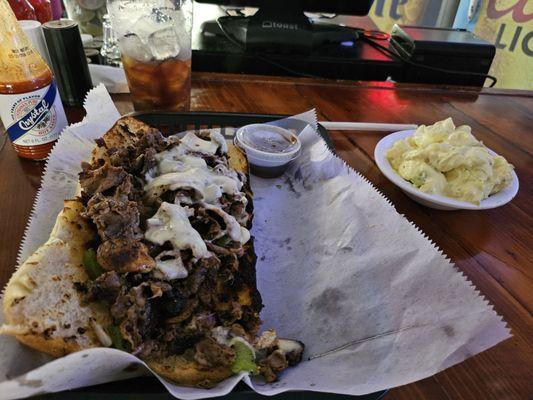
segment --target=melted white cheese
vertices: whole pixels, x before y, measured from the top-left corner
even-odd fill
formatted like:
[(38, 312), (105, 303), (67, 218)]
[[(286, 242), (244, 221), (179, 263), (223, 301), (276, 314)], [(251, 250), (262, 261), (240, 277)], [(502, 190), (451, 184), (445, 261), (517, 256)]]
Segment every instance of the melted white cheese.
[(224, 345), (228, 345), (229, 341), (230, 341), (229, 334), (229, 328), (221, 326), (217, 326), (217, 327), (211, 329), (211, 333), (213, 338), (220, 344)]
[[(174, 251), (164, 251), (155, 258), (156, 264), (154, 276), (157, 278), (162, 278), (167, 280), (182, 279), (188, 277), (188, 272), (184, 265), (179, 253), (180, 252)], [(173, 257), (163, 260), (161, 259), (164, 257)]]
[(192, 167), (203, 168), (207, 168), (207, 165), (205, 161), (202, 157), (196, 156), (189, 154), (187, 149), (185, 146), (177, 145), (169, 149), (156, 154), (155, 159), (157, 163), (157, 167), (153, 169), (149, 170), (146, 177), (147, 181), (151, 181), (155, 176), (167, 173), (184, 171)]
[(196, 152), (207, 155), (214, 155), (219, 147), (218, 143), (201, 139), (192, 132), (188, 132), (180, 141), (180, 145), (178, 146), (193, 152)]
[(221, 133), (216, 131), (212, 131), (209, 136), (212, 142), (216, 143), (220, 149), (223, 154), (227, 153), (228, 151), (228, 146), (226, 141), (224, 137)]
[[(190, 132), (181, 139), (176, 141), (177, 145), (168, 150), (156, 154), (157, 168), (152, 169), (145, 175), (148, 183), (145, 188), (149, 195), (154, 195), (162, 194), (160, 188), (174, 190), (181, 188), (192, 188), (200, 194), (204, 201), (216, 204), (223, 193), (228, 193), (236, 195), (241, 198), (242, 202), (246, 205), (246, 197), (239, 192), (242, 184), (238, 174), (223, 164), (216, 165), (213, 169), (209, 168), (206, 162), (202, 157), (192, 154), (190, 152), (208, 154), (220, 148), (223, 153), (227, 152), (227, 142), (219, 132), (210, 132), (211, 142), (199, 138), (194, 134)], [(202, 175), (197, 177), (210, 180), (215, 175), (214, 182), (206, 182), (202, 185), (198, 184), (198, 179), (192, 181), (188, 178), (191, 174), (190, 169), (196, 169), (196, 172), (203, 171)], [(162, 178), (155, 182), (151, 182), (158, 176), (170, 174), (177, 172), (188, 173), (181, 176), (175, 181), (170, 184), (169, 177)], [(192, 205), (192, 199), (186, 198), (181, 198), (176, 201)], [(232, 184), (230, 180), (223, 178), (216, 178), (216, 176), (223, 176), (235, 181), (236, 189), (232, 189)], [(177, 175), (171, 178), (176, 179)]]
[[(177, 195), (174, 204), (164, 202), (153, 217), (147, 220), (148, 229), (145, 234), (146, 240), (161, 245), (169, 241), (174, 249), (170, 251), (164, 251), (156, 257), (155, 273), (159, 278), (169, 280), (186, 278), (188, 273), (180, 257), (180, 250), (191, 249), (195, 258), (204, 258), (212, 256), (201, 236), (191, 225), (188, 218), (194, 214), (194, 210), (182, 205), (198, 203), (221, 216), (226, 224), (226, 232), (232, 240), (244, 244), (250, 240), (250, 232), (233, 217), (221, 209), (219, 199), (225, 193), (234, 196), (246, 205), (246, 196), (240, 192), (243, 184), (236, 171), (229, 169), (225, 164), (219, 164), (211, 169), (201, 155), (214, 155), (219, 148), (223, 154), (228, 150), (226, 141), (220, 133), (213, 132), (209, 135), (210, 141), (204, 140), (191, 133), (176, 141), (176, 145), (168, 150), (156, 154), (155, 158), (157, 165), (146, 174), (147, 183), (144, 188), (149, 197), (156, 197), (167, 190), (192, 189), (195, 193), (192, 198), (184, 194)], [(221, 331), (219, 336), (224, 336)]]
[(239, 242), (244, 245), (250, 238), (250, 234), (248, 230), (244, 227), (240, 225), (234, 217), (224, 211), (219, 207), (205, 203), (201, 203), (206, 209), (211, 210), (215, 212), (222, 217), (226, 225), (226, 231), (230, 238), (234, 241)]
[(184, 171), (193, 167), (200, 168), (207, 168), (207, 164), (203, 158), (186, 155), (182, 155), (174, 158), (172, 157), (166, 157), (162, 158), (158, 163), (158, 168), (160, 173), (164, 174), (172, 172), (180, 172)]
[(144, 187), (149, 196), (153, 191), (157, 192), (158, 188), (163, 188), (171, 190), (175, 190), (183, 188), (188, 189), (194, 189), (206, 203), (217, 203), (223, 193), (234, 195), (241, 195), (240, 190), (242, 187), (242, 182), (223, 175), (218, 175), (206, 168), (191, 168), (181, 172), (167, 173), (155, 178)]
[(206, 258), (212, 256), (207, 247), (200, 235), (191, 225), (188, 218), (192, 210), (183, 207), (177, 204), (163, 202), (154, 216), (147, 220), (148, 228), (145, 235), (146, 240), (161, 245), (168, 241), (172, 244), (175, 250), (180, 250), (191, 249), (195, 258)]
[(236, 171), (232, 170), (231, 170), (226, 166), (222, 164), (217, 164), (213, 169), (213, 171), (220, 175), (223, 175), (231, 178), (239, 181), (239, 177)]

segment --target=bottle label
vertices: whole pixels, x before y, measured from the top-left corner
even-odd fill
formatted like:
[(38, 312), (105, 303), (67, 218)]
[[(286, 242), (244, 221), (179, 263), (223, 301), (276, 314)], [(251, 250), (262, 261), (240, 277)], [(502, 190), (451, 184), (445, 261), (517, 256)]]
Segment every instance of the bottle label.
[(7, 132), (13, 143), (24, 146), (32, 146), (44, 144), (56, 140), (67, 123), (65, 113), (54, 81), (51, 85), (35, 91), (21, 94), (10, 94), (0, 95), (0, 114)]

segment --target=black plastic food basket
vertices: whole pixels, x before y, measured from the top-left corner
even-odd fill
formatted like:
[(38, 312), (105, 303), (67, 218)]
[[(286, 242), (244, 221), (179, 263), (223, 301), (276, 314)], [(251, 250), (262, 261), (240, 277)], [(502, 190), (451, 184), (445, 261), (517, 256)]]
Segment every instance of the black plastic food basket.
[[(162, 131), (165, 135), (169, 135), (187, 130), (196, 130), (216, 128), (220, 128), (223, 135), (228, 139), (232, 139), (235, 132), (235, 128), (250, 124), (265, 123), (271, 123), (278, 120), (290, 117), (286, 115), (235, 113), (195, 112), (133, 112), (128, 115), (139, 119), (148, 124)], [(326, 142), (329, 148), (333, 150), (331, 140), (325, 128), (319, 124), (317, 127), (318, 132)], [(291, 126), (297, 129), (302, 129), (308, 124), (300, 120), (291, 119)]]
[[(162, 131), (166, 136), (186, 130), (195, 130), (217, 128), (221, 128), (221, 133), (228, 139), (233, 137), (236, 128), (250, 124), (270, 122), (289, 117), (285, 115), (252, 114), (244, 113), (185, 112), (180, 113), (164, 112), (135, 112), (128, 115), (139, 119), (148, 124)], [(50, 400), (167, 400), (175, 399), (165, 389), (155, 377), (141, 377), (84, 388), (39, 396), (36, 398)], [(271, 397), (262, 396), (256, 393), (243, 383), (239, 383), (231, 393), (217, 399), (232, 400), (271, 399), (276, 400), (378, 400), (385, 396), (386, 391), (360, 396), (352, 396), (306, 391), (294, 391), (282, 393)], [(325, 128), (318, 124), (318, 132), (333, 151), (333, 146)]]
[(133, 112), (128, 115), (132, 116), (169, 134), (191, 129), (207, 129), (219, 127), (238, 127), (249, 124), (264, 123), (288, 117), (287, 115), (276, 115), (237, 113), (192, 112)]

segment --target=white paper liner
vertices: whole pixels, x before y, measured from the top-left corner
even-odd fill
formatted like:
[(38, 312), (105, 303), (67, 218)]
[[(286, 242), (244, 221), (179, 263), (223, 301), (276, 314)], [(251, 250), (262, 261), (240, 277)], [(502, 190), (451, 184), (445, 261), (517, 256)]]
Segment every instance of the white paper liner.
[[(265, 305), (262, 315), (264, 329), (275, 327), (281, 336), (301, 339), (306, 345), (305, 360), (299, 365), (284, 372), (279, 382), (268, 385), (244, 375), (235, 376), (208, 390), (181, 387), (160, 379), (169, 392), (177, 398), (194, 399), (220, 396), (228, 393), (242, 379), (257, 392), (270, 395), (289, 390), (305, 390), (361, 395), (412, 382), (432, 375), (494, 345), (510, 336), (506, 325), (468, 281), (418, 228), (396, 212), (392, 204), (365, 179), (328, 150), (324, 141), (316, 134), (316, 115), (313, 111), (294, 117), (311, 124), (299, 134), (304, 146), (302, 154), (283, 177), (273, 180), (252, 177), (255, 212), (253, 234), (256, 240), (258, 286)], [(22, 398), (39, 393), (52, 392), (123, 379), (146, 373), (144, 363), (132, 355), (112, 349), (90, 349), (44, 364), (51, 359), (21, 345), (12, 337), (0, 336), (0, 395), (0, 399)], [(74, 196), (81, 161), (87, 159), (94, 144), (93, 139), (101, 136), (119, 116), (104, 88), (96, 87), (86, 100), (87, 117), (80, 123), (66, 129), (51, 154), (20, 253), (20, 263), (46, 240), (64, 199)], [(293, 124), (282, 120), (276, 125)]]

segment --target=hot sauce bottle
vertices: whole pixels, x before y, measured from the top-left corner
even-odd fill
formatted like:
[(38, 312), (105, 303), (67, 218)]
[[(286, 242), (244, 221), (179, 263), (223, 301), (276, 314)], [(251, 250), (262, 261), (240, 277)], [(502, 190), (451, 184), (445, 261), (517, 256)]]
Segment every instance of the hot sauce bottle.
[(20, 27), (15, 16), (6, 0), (0, 0), (0, 50), (0, 117), (17, 153), (20, 157), (32, 159), (45, 159), (67, 122), (62, 103), (52, 73), (37, 51), (32, 46)]
[(8, 0), (10, 5), (16, 16), (17, 20), (35, 20), (37, 19), (36, 15), (35, 10), (31, 4), (26, 0)]
[(28, 0), (34, 9), (36, 15), (36, 19), (43, 24), (53, 19), (52, 12), (52, 6), (50, 0)]

